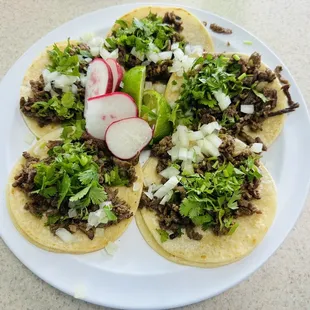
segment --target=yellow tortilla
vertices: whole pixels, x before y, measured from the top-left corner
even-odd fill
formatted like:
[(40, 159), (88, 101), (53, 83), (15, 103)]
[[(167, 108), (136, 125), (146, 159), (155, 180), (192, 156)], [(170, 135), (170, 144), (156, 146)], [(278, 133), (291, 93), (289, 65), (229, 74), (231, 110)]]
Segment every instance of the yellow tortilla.
[[(47, 51), (53, 49), (53, 45), (46, 48), (32, 63), (26, 72), (20, 89), (20, 97), (25, 97), (25, 99), (33, 97), (33, 94), (30, 85), (30, 80), (38, 81), (40, 76), (42, 72), (50, 62)], [(28, 127), (36, 137), (40, 138), (52, 131), (61, 128), (61, 124), (49, 124), (41, 128), (36, 120), (36, 119), (25, 116), (22, 112), (22, 115)], [(63, 51), (67, 45), (67, 40), (62, 42), (56, 43), (58, 47)], [(76, 41), (70, 40), (70, 44), (76, 44)]]
[[(164, 17), (166, 12), (173, 12), (182, 19), (183, 23), (183, 29), (180, 33), (184, 36), (185, 40), (192, 45), (199, 45), (203, 47), (207, 52), (214, 52), (214, 47), (213, 42), (209, 33), (206, 28), (199, 19), (192, 14), (186, 10), (182, 8), (170, 7), (165, 7), (148, 6), (135, 9), (121, 17), (118, 19), (124, 20), (127, 24), (131, 24), (134, 17), (138, 19), (145, 18), (150, 12), (155, 13), (159, 16)], [(112, 28), (109, 35), (111, 35), (111, 31), (118, 28), (120, 26), (116, 23)]]
[[(262, 211), (262, 214), (255, 214), (251, 216), (238, 218), (239, 228), (230, 236), (216, 236), (209, 230), (205, 231), (198, 229), (196, 230), (204, 236), (201, 241), (190, 240), (185, 233), (178, 238), (161, 243), (159, 234), (156, 230), (159, 226), (155, 212), (142, 208), (138, 217), (137, 224), (146, 241), (159, 254), (168, 259), (177, 263), (193, 266), (204, 267), (215, 267), (232, 263), (248, 255), (261, 242), (272, 223), (276, 212), (277, 198), (275, 185), (271, 176), (261, 163), (260, 168), (263, 176), (260, 188), (262, 198), (254, 202), (258, 209)], [(144, 175), (148, 182), (160, 183), (160, 178), (156, 171), (157, 159), (151, 157), (143, 169)]]
[[(90, 240), (83, 232), (79, 231), (73, 234), (77, 241), (70, 243), (65, 243), (58, 237), (53, 235), (48, 227), (44, 226), (46, 218), (38, 219), (23, 207), (27, 201), (27, 196), (19, 189), (12, 186), (14, 182), (14, 177), (22, 168), (22, 164), (26, 161), (22, 157), (18, 162), (13, 169), (10, 175), (7, 190), (7, 202), (10, 215), (15, 226), (24, 237), (37, 246), (46, 250), (54, 252), (79, 254), (91, 252), (99, 250), (105, 247), (109, 241), (113, 242), (121, 236), (130, 223), (133, 217), (111, 226), (104, 229), (97, 229), (94, 239)], [(139, 164), (136, 167), (137, 181), (140, 186), (137, 192), (131, 188), (125, 187), (119, 187), (113, 188), (118, 190), (118, 197), (126, 202), (130, 207), (134, 215), (137, 210), (143, 186), (143, 177), (142, 170)], [(57, 130), (48, 134), (38, 141), (28, 152), (32, 155), (42, 158), (46, 157), (46, 149), (44, 146), (46, 141), (59, 139), (61, 130)]]
[[(262, 128), (264, 129), (261, 131), (254, 132), (249, 129), (248, 126), (244, 128), (246, 133), (254, 138), (259, 136), (267, 147), (271, 145), (282, 131), (286, 117), (287, 115), (283, 114), (273, 117), (267, 118), (264, 122)], [(180, 77), (173, 73), (168, 82), (165, 94), (166, 99), (170, 103), (175, 102), (179, 98), (180, 94), (180, 88), (183, 82), (183, 77)], [(277, 77), (273, 82), (269, 83), (266, 85), (268, 88), (277, 90), (278, 101), (277, 102), (277, 107), (273, 111), (281, 110), (288, 107), (288, 101), (281, 87), (283, 87)], [(236, 53), (225, 53), (225, 55), (230, 56), (233, 54), (238, 54), (241, 58), (246, 59), (250, 57), (244, 54)], [(268, 67), (262, 63), (260, 69), (260, 70), (264, 70)], [(178, 87), (174, 87), (172, 83), (175, 79)]]

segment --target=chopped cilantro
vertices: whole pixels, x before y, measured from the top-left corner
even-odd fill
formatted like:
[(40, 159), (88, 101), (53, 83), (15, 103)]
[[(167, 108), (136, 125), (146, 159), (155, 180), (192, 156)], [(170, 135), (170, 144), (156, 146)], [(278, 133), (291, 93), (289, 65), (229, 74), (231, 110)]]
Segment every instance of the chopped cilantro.
[(113, 186), (124, 186), (128, 185), (129, 181), (128, 179), (120, 175), (118, 166), (114, 166), (113, 169), (108, 172), (104, 174), (105, 183), (108, 185)]
[(156, 229), (156, 230), (160, 236), (160, 240), (163, 244), (165, 242), (169, 239), (169, 235), (167, 231), (160, 229)]

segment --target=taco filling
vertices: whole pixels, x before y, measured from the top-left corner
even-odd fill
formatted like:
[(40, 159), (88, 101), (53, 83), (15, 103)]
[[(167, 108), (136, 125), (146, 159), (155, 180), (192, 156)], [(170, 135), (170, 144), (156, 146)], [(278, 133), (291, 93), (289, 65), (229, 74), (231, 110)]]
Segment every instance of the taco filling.
[[(85, 133), (79, 140), (56, 140), (41, 144), (34, 151), (38, 156), (23, 152), (24, 161), (21, 171), (14, 177), (15, 181), (12, 186), (19, 189), (25, 193), (27, 198), (24, 208), (37, 218), (46, 218), (45, 225), (49, 227), (51, 232), (62, 238), (63, 228), (72, 234), (82, 231), (91, 240), (95, 237), (97, 228), (102, 228), (117, 224), (124, 220), (132, 217), (133, 213), (127, 203), (118, 197), (118, 191), (110, 186), (132, 186), (137, 179), (134, 166), (137, 164), (136, 160), (128, 161), (122, 161), (115, 158), (107, 151), (103, 141), (93, 139)], [(42, 159), (39, 155), (42, 150), (47, 151), (48, 156)]]
[[(170, 104), (174, 106), (175, 120), (175, 125), (182, 124), (197, 130), (198, 124), (205, 124), (216, 121), (227, 130), (227, 133), (238, 137), (247, 143), (255, 143), (254, 136), (260, 137), (261, 133), (272, 130), (264, 128), (267, 119), (294, 111), (299, 105), (291, 100), (287, 100), (290, 96), (288, 91), (289, 85), (280, 86), (276, 80), (276, 74), (262, 64), (261, 57), (258, 53), (254, 53), (249, 57), (243, 57), (236, 54), (231, 56), (206, 54), (196, 60), (191, 70), (184, 74), (184, 81), (171, 80), (171, 92), (178, 91), (179, 95), (178, 99)], [(282, 127), (275, 122), (273, 126), (270, 122), (269, 127)], [(274, 137), (268, 137), (265, 142), (269, 144)]]
[(238, 218), (262, 213), (260, 209), (256, 207), (255, 201), (261, 198), (259, 189), (262, 177), (258, 154), (262, 149), (262, 145), (257, 143), (249, 147), (240, 141), (236, 145), (236, 140), (230, 136), (221, 133), (217, 134), (220, 127), (216, 122), (203, 127), (200, 131), (192, 131), (183, 126), (178, 126), (177, 130), (172, 136), (168, 136), (152, 147), (152, 155), (157, 158), (157, 172), (161, 178), (161, 184), (148, 184), (148, 174), (145, 175), (146, 187), (140, 202), (140, 208), (146, 208), (156, 213), (159, 226), (158, 233), (162, 242), (180, 237), (185, 233), (189, 239), (201, 240), (203, 236), (201, 231), (211, 230), (217, 236), (232, 235), (238, 227)]
[(85, 81), (88, 64), (92, 61), (93, 57), (88, 46), (83, 43), (72, 43), (68, 40), (66, 46), (62, 46), (54, 44), (52, 48), (46, 51), (48, 61), (38, 60), (38, 62), (46, 62), (45, 68), (42, 67), (37, 79), (33, 79), (29, 81), (31, 92), (32, 94), (28, 96), (22, 96), (20, 100), (20, 108), (23, 114), (28, 117), (36, 120), (39, 126), (43, 127), (49, 124), (54, 123), (74, 122), (77, 119), (81, 119), (84, 111)]

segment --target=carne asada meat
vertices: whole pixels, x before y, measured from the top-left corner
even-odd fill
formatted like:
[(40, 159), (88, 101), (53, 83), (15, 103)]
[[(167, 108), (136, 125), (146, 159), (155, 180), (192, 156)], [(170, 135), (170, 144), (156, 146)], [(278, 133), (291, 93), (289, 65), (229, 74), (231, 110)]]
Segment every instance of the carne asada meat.
[(228, 28), (225, 28), (221, 26), (216, 24), (217, 23), (212, 23), (211, 25), (210, 23), (210, 28), (213, 32), (221, 34), (232, 34), (232, 30)]

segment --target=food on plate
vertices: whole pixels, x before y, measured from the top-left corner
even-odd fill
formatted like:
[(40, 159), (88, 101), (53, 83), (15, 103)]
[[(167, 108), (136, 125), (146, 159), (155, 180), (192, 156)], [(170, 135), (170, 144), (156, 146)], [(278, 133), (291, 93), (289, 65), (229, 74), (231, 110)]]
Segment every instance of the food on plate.
[(9, 211), (13, 222), (22, 235), (35, 245), (50, 251), (68, 253), (86, 253), (101, 249), (118, 238), (125, 230), (134, 216), (138, 206), (143, 184), (142, 172), (137, 157), (130, 160), (121, 160), (113, 156), (106, 147), (104, 141), (95, 139), (85, 132), (77, 139), (67, 139), (69, 132), (59, 129), (44, 136), (28, 151), (23, 153), (22, 157), (12, 170), (9, 180), (7, 195)]
[(172, 72), (180, 71), (188, 66), (190, 55), (197, 54), (202, 54), (203, 51), (213, 52), (214, 49), (212, 40), (208, 32), (204, 26), (194, 15), (182, 8), (168, 7), (156, 7), (149, 6), (139, 8), (132, 11), (119, 18), (115, 23), (104, 43), (104, 50), (101, 51), (101, 55), (110, 57), (111, 53), (116, 54), (119, 62), (126, 70), (136, 66), (142, 65), (146, 66), (146, 79), (149, 81), (167, 81)]
[(210, 24), (210, 28), (213, 32), (223, 34), (232, 34), (232, 30), (228, 28), (225, 28), (215, 23), (211, 23), (213, 24)]
[(189, 130), (186, 126), (179, 125), (172, 136), (167, 136), (152, 146), (152, 156), (144, 166), (144, 191), (141, 198), (137, 218), (137, 224), (142, 234), (151, 247), (161, 255), (175, 262), (183, 264), (204, 267), (214, 267), (231, 263), (240, 259), (249, 254), (262, 240), (272, 223), (276, 212), (276, 189), (272, 178), (267, 170), (259, 160), (263, 147), (262, 143), (254, 143), (249, 146), (237, 139), (226, 134), (217, 121), (204, 125), (197, 131)]
[(228, 133), (248, 143), (261, 142), (267, 147), (277, 138), (283, 127), (286, 113), (294, 111), (299, 105), (291, 100), (288, 91), (289, 85), (281, 85), (275, 73), (261, 62), (261, 56), (256, 52), (249, 56), (238, 54), (206, 54), (202, 57), (197, 58), (191, 70), (182, 76), (172, 75), (167, 86), (165, 95), (175, 114), (175, 125), (182, 124), (189, 126), (195, 130), (199, 124), (207, 124), (216, 120), (226, 129)]

